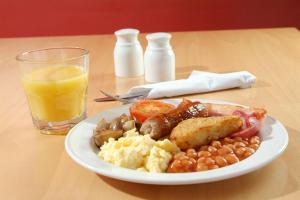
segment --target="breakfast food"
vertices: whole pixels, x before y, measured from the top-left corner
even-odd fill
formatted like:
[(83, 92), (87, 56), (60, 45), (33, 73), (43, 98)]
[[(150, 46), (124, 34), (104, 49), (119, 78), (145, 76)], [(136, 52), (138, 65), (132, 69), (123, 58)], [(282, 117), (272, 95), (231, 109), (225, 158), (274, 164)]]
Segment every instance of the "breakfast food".
[(261, 119), (265, 117), (266, 111), (265, 109), (259, 108), (253, 108), (238, 106), (237, 105), (221, 104), (203, 103), (207, 109), (208, 111), (208, 115), (211, 116), (230, 115), (241, 113), (241, 112), (248, 116), (254, 116), (258, 119)]
[(151, 117), (146, 120), (142, 125), (140, 130), (142, 134), (149, 134), (151, 138), (156, 139), (158, 139), (170, 134), (173, 128), (178, 125), (178, 123), (182, 121), (190, 118), (201, 117), (207, 117), (208, 115), (205, 106), (199, 102), (193, 102), (186, 99), (184, 99), (178, 106), (177, 108), (170, 111), (166, 113), (161, 113)]
[(240, 106), (232, 105), (216, 104), (212, 104), (206, 103), (205, 106), (208, 111), (208, 115), (211, 116), (218, 116), (235, 115), (239, 116), (243, 118), (243, 127), (241, 131), (237, 132), (231, 136), (238, 136), (246, 138), (248, 138), (255, 135), (260, 129), (264, 120), (266, 114), (266, 110), (261, 108), (248, 108)]
[(194, 118), (182, 121), (172, 130), (170, 137), (171, 141), (175, 143), (180, 149), (185, 150), (189, 148), (197, 148), (203, 145), (207, 144), (213, 140), (217, 140), (240, 130), (243, 124), (242, 120), (239, 116), (235, 116), (231, 115), (231, 116), (205, 117), (207, 118)]
[(110, 138), (100, 149), (98, 156), (104, 160), (108, 162), (112, 163), (118, 166), (132, 169), (136, 169), (144, 171), (153, 172), (165, 172), (168, 167), (168, 164), (172, 157), (172, 153), (178, 152), (179, 148), (168, 140), (156, 141), (150, 138), (149, 135), (140, 135), (134, 128), (124, 134), (125, 136), (118, 139)]
[(135, 128), (135, 124), (134, 120), (131, 119), (131, 117), (126, 115), (127, 114), (122, 114), (122, 115), (114, 119), (109, 123), (105, 119), (101, 119), (98, 123), (96, 129), (94, 130), (93, 139), (96, 145), (99, 147), (104, 144), (104, 142), (108, 141), (109, 138), (114, 138), (116, 139), (122, 137), (124, 132), (132, 129)]
[(135, 120), (138, 123), (142, 123), (147, 119), (152, 116), (161, 113), (166, 113), (175, 108), (175, 106), (171, 104), (166, 103), (156, 100), (140, 100), (132, 105), (129, 109), (131, 115)]
[(235, 137), (234, 138), (226, 137), (221, 140), (215, 140), (210, 143), (210, 145), (204, 145), (198, 150), (191, 148), (183, 152), (180, 152), (174, 155), (172, 160), (169, 165), (167, 172), (171, 173), (190, 172), (203, 171), (215, 169), (227, 166), (238, 162), (245, 159), (253, 154), (258, 148), (260, 144), (260, 138), (257, 136), (252, 136), (251, 138), (247, 138)]
[(238, 162), (245, 159), (253, 154), (258, 149), (261, 142), (258, 133), (263, 123), (266, 113), (266, 109), (256, 108), (249, 108), (232, 105), (202, 103), (197, 101), (193, 102), (185, 98), (175, 109), (172, 104), (167, 104), (159, 101), (147, 100), (143, 100), (132, 105), (129, 110), (132, 116), (122, 115), (108, 122), (102, 118), (94, 131), (93, 141), (99, 148), (98, 156), (103, 160), (118, 166), (141, 171), (159, 173), (164, 172), (171, 173), (204, 171), (224, 167)]

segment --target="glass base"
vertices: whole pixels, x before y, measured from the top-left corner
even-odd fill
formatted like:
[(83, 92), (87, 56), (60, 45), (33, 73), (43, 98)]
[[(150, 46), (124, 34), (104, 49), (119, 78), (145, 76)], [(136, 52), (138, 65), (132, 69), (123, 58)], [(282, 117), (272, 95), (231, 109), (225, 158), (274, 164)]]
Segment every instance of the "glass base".
[(74, 119), (58, 122), (48, 122), (39, 120), (32, 117), (34, 125), (39, 129), (42, 134), (51, 135), (66, 135), (71, 128), (81, 121), (87, 117), (86, 113), (85, 111), (82, 115), (76, 118), (72, 118)]

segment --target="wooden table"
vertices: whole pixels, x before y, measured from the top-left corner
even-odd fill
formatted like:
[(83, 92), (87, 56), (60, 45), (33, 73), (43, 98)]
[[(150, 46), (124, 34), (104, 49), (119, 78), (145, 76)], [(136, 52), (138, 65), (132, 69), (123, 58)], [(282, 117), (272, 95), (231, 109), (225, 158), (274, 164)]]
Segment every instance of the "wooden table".
[[(14, 59), (16, 54), (25, 50), (49, 47), (64, 46), (80, 46), (90, 50), (90, 75), (88, 97), (88, 114), (92, 115), (103, 110), (121, 104), (117, 102), (101, 103), (94, 103), (92, 99), (98, 96), (100, 88), (113, 93), (120, 93), (124, 92), (133, 85), (144, 83), (143, 77), (126, 79), (115, 78), (113, 71), (113, 51), (115, 40), (114, 35), (102, 35), (57, 37), (23, 38), (0, 39), (0, 115), (0, 199), (6, 200), (15, 199), (150, 199), (288, 199), (300, 199), (300, 119), (300, 34), (298, 30), (293, 28), (281, 28), (279, 29), (265, 29), (225, 31), (185, 32), (173, 33), (172, 43), (176, 56), (176, 64), (177, 78), (184, 78), (194, 69), (215, 72), (225, 72), (241, 70), (248, 70), (257, 76), (258, 80), (253, 88), (228, 90), (214, 93), (194, 95), (188, 97), (224, 100), (252, 106), (262, 106), (268, 109), (269, 114), (280, 120), (285, 126), (289, 132), (290, 142), (288, 148), (280, 157), (264, 168), (240, 177), (212, 183), (182, 186), (157, 186), (129, 183), (112, 179), (97, 175), (81, 167), (71, 160), (64, 149), (64, 136), (49, 136), (40, 134), (33, 126), (24, 94), (20, 82), (17, 64)], [(140, 38), (145, 48), (144, 34)]]

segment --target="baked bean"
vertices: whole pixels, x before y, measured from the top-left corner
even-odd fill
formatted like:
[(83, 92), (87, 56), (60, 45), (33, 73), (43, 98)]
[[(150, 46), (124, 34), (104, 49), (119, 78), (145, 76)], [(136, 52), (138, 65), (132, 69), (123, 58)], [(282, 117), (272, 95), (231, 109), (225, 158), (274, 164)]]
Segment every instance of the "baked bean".
[(209, 170), (215, 169), (227, 166), (238, 162), (252, 155), (259, 147), (260, 143), (260, 139), (258, 136), (254, 136), (250, 138), (233, 137), (233, 138), (227, 137), (219, 141), (215, 140), (210, 143), (210, 145), (204, 145), (199, 148), (198, 152), (194, 149), (189, 149), (185, 152), (181, 152), (174, 155), (172, 160), (169, 165), (167, 172), (175, 173), (182, 172), (204, 171)]
[(248, 157), (252, 155), (253, 154), (249, 152), (245, 152), (242, 159), (248, 158)]
[(259, 144), (260, 142), (260, 140), (258, 136), (254, 136), (250, 139), (250, 143), (253, 144)]
[(255, 150), (249, 147), (246, 147), (246, 150), (243, 156), (245, 157), (243, 158), (246, 158), (253, 154), (255, 151)]
[(249, 144), (249, 142), (245, 140), (243, 140), (242, 143), (244, 143), (247, 147)]
[(209, 157), (205, 159), (205, 164), (209, 166), (210, 165), (214, 165), (216, 163), (215, 160)]
[(246, 145), (242, 142), (235, 142), (234, 145), (235, 150), (236, 149), (241, 147), (245, 147)]
[(170, 173), (174, 173), (178, 172), (176, 173), (180, 172), (184, 172), (182, 166), (181, 162), (182, 161), (178, 160), (175, 159), (169, 166), (167, 171)]
[(194, 164), (198, 163), (197, 162), (197, 160), (193, 158), (188, 159)]
[(225, 144), (227, 145), (223, 145), (231, 149), (232, 150), (236, 149), (235, 148), (233, 144)]
[(217, 165), (211, 165), (207, 167), (210, 169), (208, 170), (215, 169), (219, 168), (219, 166)]
[(217, 156), (216, 158), (215, 156), (215, 160), (217, 164), (219, 167), (223, 167), (227, 165), (227, 162), (225, 158), (221, 156)]
[(259, 144), (250, 144), (249, 147), (255, 150), (257, 150), (259, 148)]
[(180, 155), (176, 158), (179, 160), (188, 160), (190, 158), (188, 156), (184, 155)]
[(246, 147), (246, 152), (249, 152), (253, 154), (255, 151), (255, 150), (250, 147)]
[(224, 156), (224, 157), (229, 164), (233, 164), (234, 163), (239, 162), (239, 161), (238, 157), (234, 154), (228, 154)]
[(252, 155), (252, 153), (250, 152), (245, 152), (243, 156), (243, 160), (244, 159)]
[(232, 153), (234, 151), (232, 149), (226, 146), (221, 147), (223, 148), (218, 149), (218, 150), (219, 155), (225, 155), (229, 153)]
[(197, 153), (195, 149), (188, 149), (186, 152), (186, 154), (188, 157), (196, 159), (197, 157)]
[(211, 156), (211, 153), (207, 151), (199, 151), (198, 153), (198, 157), (207, 157)]
[(181, 160), (174, 160), (173, 164), (174, 166), (178, 166), (181, 165)]
[(225, 137), (223, 140), (224, 144), (230, 144), (234, 143), (234, 140), (228, 137)]
[(198, 163), (196, 167), (196, 171), (207, 171), (208, 170), (208, 166), (203, 163)]
[(195, 167), (196, 162), (194, 163), (190, 160), (181, 160), (182, 167), (184, 170), (185, 171), (193, 171), (193, 170)]
[(216, 147), (210, 146), (208, 148), (208, 152), (209, 152), (214, 155), (214, 154), (218, 152), (217, 151), (218, 149)]
[(200, 157), (199, 159), (198, 157), (197, 163), (204, 163), (206, 159), (205, 157)]
[(222, 145), (220, 141), (212, 141), (211, 145), (216, 148), (218, 149), (222, 147)]
[(241, 148), (237, 148), (235, 151), (236, 155), (240, 157), (242, 157), (246, 150), (246, 148), (244, 147), (239, 147)]
[(177, 153), (174, 155), (174, 159), (176, 159), (186, 155), (186, 153), (184, 152), (180, 152), (178, 153)]

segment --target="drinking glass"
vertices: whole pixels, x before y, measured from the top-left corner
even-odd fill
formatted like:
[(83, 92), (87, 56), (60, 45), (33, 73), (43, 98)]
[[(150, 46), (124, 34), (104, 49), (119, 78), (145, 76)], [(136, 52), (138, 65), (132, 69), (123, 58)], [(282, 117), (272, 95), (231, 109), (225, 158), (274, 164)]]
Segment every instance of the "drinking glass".
[(66, 48), (52, 48), (29, 51), (18, 54), (16, 58), (20, 67), (22, 84), (26, 94), (34, 125), (44, 134), (66, 134), (70, 128), (83, 119), (86, 118), (86, 101), (88, 80), (89, 54), (88, 50), (76, 47), (68, 47)]

